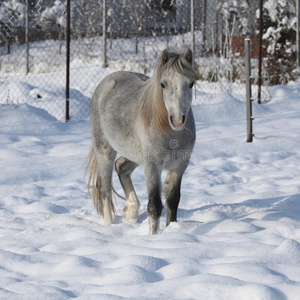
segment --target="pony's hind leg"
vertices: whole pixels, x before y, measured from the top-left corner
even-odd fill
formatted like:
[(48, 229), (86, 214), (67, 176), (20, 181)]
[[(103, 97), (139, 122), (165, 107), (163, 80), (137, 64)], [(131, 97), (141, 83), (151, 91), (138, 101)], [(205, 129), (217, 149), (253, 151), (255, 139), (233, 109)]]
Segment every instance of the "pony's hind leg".
[(140, 205), (139, 201), (137, 197), (132, 183), (131, 176), (131, 175), (134, 170), (138, 165), (135, 163), (123, 157), (121, 157), (116, 161), (115, 166), (118, 175), (125, 194), (126, 195), (127, 205), (125, 209), (124, 208), (126, 218), (129, 219), (136, 219), (138, 215), (138, 212)]
[(103, 208), (103, 212), (104, 224), (113, 224), (112, 217), (112, 211), (114, 210), (112, 202), (112, 179), (113, 165), (115, 157), (115, 153), (113, 149), (112, 149), (107, 145), (102, 145), (99, 147), (95, 147), (95, 152), (97, 163), (97, 186), (99, 194), (99, 199)]

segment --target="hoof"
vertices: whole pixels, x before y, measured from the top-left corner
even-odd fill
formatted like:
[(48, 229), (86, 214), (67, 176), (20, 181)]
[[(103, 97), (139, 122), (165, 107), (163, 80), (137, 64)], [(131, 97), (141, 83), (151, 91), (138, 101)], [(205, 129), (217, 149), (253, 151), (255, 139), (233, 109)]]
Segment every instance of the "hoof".
[(128, 208), (128, 206), (124, 208), (125, 218), (128, 219), (137, 219), (138, 215), (138, 213), (139, 207), (132, 207)]

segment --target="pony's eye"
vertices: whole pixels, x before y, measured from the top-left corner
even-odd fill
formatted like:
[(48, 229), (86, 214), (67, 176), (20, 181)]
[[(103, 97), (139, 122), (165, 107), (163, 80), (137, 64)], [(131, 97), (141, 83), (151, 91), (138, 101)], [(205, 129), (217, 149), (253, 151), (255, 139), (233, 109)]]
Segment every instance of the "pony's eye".
[(166, 87), (164, 83), (161, 82), (160, 84), (163, 89)]
[(192, 88), (194, 86), (194, 82), (190, 83), (189, 87)]

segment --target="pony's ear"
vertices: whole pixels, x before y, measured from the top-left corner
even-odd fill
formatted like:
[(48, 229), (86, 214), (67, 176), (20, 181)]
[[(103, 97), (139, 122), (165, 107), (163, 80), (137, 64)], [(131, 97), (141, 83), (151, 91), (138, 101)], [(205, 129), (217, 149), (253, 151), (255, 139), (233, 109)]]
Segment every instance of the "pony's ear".
[(167, 63), (170, 57), (170, 54), (167, 49), (165, 49), (162, 54), (161, 59), (162, 57), (162, 62), (163, 64)]
[(188, 48), (185, 52), (183, 56), (191, 65), (193, 62), (193, 57), (192, 50)]

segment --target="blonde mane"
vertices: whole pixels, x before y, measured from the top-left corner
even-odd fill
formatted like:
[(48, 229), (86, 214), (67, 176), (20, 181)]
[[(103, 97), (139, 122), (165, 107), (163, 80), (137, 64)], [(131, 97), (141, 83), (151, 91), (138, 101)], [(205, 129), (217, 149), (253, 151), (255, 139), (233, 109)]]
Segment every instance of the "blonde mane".
[(152, 124), (155, 131), (159, 132), (165, 135), (169, 132), (170, 128), (167, 111), (163, 99), (163, 91), (160, 82), (162, 74), (166, 71), (168, 75), (172, 72), (176, 72), (195, 81), (199, 78), (196, 71), (192, 65), (192, 54), (190, 50), (188, 50), (183, 54), (176, 53), (165, 50), (159, 58), (155, 66), (153, 75), (147, 82), (141, 97), (140, 102), (139, 109), (143, 124), (146, 130), (152, 122)]

